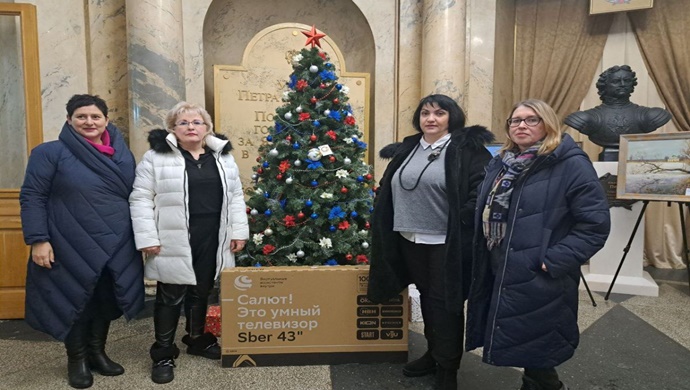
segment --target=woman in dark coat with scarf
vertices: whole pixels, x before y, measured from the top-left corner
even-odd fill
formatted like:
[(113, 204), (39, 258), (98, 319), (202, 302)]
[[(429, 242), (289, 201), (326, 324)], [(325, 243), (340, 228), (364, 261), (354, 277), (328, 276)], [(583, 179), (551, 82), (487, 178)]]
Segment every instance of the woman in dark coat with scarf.
[(559, 379), (555, 367), (572, 357), (579, 341), (577, 319), (580, 266), (604, 246), (610, 227), (608, 203), (589, 158), (575, 143), (569, 135), (561, 133), (559, 118), (551, 107), (539, 100), (527, 100), (515, 105), (506, 125), (507, 140), (497, 156), (488, 164), (486, 176), (479, 190), (475, 220), (477, 228), (474, 241), (475, 261), (472, 273), (472, 284), (468, 303), (466, 345), (467, 350), (483, 347), (483, 362), (499, 366), (515, 366), (524, 368), (522, 390), (558, 390), (567, 388)]
[(491, 157), (484, 145), (493, 140), (493, 135), (485, 128), (480, 126), (464, 127), (465, 115), (455, 101), (444, 95), (429, 95), (421, 100), (413, 116), (413, 126), (419, 133), (384, 148), (380, 153), (382, 157), (392, 159), (383, 176), (372, 218), (372, 249), (368, 296), (373, 302), (380, 303), (397, 296), (410, 284), (414, 283), (419, 291), (428, 350), (421, 358), (407, 364), (402, 371), (407, 376), (422, 376), (436, 372), (436, 387), (443, 389), (457, 389), (457, 371), (461, 361), (464, 318), (463, 309), (468, 289), (472, 258), (471, 247), (476, 188), (484, 176), (484, 167)]
[(68, 360), (68, 382), (74, 388), (88, 388), (94, 383), (91, 370), (110, 376), (121, 375), (125, 369), (106, 355), (105, 346), (110, 322), (123, 314), (130, 320), (144, 307), (143, 265), (141, 255), (136, 251), (129, 213), (129, 197), (134, 179), (135, 161), (120, 132), (108, 122), (108, 106), (100, 97), (89, 95), (74, 95), (67, 104), (67, 119), (57, 140), (39, 145), (31, 152), (20, 196), (22, 226), (26, 244), (31, 246), (31, 257), (28, 264), (26, 287), (26, 322), (35, 329), (44, 332), (65, 343)]

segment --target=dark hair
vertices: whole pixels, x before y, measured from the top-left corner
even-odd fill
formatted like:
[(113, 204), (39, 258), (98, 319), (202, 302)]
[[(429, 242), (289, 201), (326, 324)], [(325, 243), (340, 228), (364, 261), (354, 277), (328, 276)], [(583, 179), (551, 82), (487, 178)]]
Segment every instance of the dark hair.
[(108, 115), (108, 108), (106, 102), (97, 95), (82, 94), (78, 94), (72, 96), (66, 105), (66, 108), (68, 117), (72, 117), (73, 113), (79, 108), (87, 106), (95, 105), (103, 114), (106, 118)]
[(421, 99), (418, 106), (415, 111), (413, 116), (412, 123), (414, 127), (418, 132), (422, 132), (420, 124), (420, 114), (423, 107), (428, 104), (431, 105), (435, 105), (448, 112), (449, 116), (448, 131), (449, 133), (457, 129), (460, 129), (464, 127), (466, 118), (464, 112), (455, 101), (446, 95), (438, 94), (431, 94)]
[(632, 86), (633, 90), (637, 83), (636, 73), (632, 70), (630, 66), (626, 65), (618, 66), (617, 65), (609, 68), (604, 71), (600, 75), (596, 84), (598, 91), (599, 97), (604, 95), (609, 76), (619, 71), (625, 71), (630, 73), (632, 77)]

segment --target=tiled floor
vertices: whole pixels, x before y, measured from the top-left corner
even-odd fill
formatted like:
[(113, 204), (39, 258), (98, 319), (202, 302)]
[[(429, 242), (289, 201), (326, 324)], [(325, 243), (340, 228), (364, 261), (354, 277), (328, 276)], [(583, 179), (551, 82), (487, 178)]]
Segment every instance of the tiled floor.
[[(581, 344), (574, 357), (559, 368), (560, 377), (573, 389), (582, 390), (690, 390), (690, 298), (687, 271), (648, 269), (659, 285), (659, 297), (654, 298), (613, 294), (609, 301), (604, 301), (603, 294), (594, 293), (598, 306), (594, 308), (584, 290), (580, 296), (580, 310)], [(152, 337), (153, 329), (150, 310), (140, 318), (129, 323), (119, 320), (113, 324), (108, 349), (110, 356), (124, 365), (127, 371), (124, 375), (116, 377), (95, 376), (94, 389), (230, 389), (238, 390), (287, 389), (311, 390), (326, 389), (352, 390), (377, 389), (432, 389), (433, 377), (407, 378), (401, 374), (402, 364), (354, 364), (330, 366), (247, 368), (221, 368), (217, 362), (182, 354), (177, 362), (176, 379), (168, 385), (156, 385), (150, 381), (148, 350)], [(21, 321), (0, 321), (0, 389), (68, 389), (66, 382), (66, 361), (63, 345), (29, 328)], [(520, 380), (520, 371), (510, 368), (493, 367), (482, 363), (477, 352), (464, 355), (459, 377), (459, 388), (465, 390), (518, 389)], [(410, 323), (410, 358), (414, 359), (424, 352), (425, 345), (421, 323)]]

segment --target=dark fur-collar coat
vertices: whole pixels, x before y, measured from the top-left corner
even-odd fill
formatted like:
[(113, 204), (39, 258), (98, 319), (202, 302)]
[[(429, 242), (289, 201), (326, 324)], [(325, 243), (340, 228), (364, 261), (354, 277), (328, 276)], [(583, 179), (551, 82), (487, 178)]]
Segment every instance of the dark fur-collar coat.
[[(483, 179), (485, 166), (492, 157), (484, 145), (492, 141), (494, 137), (484, 126), (472, 126), (453, 131), (447, 148), (445, 160), (446, 185), (449, 205), (449, 213), (446, 243), (447, 252), (444, 266), (445, 282), (445, 300), (449, 311), (461, 312), (469, 289), (472, 255), (473, 218), (476, 199), (476, 188)], [(411, 283), (411, 278), (408, 274), (400, 252), (399, 240), (404, 240), (399, 233), (393, 231), (393, 211), (391, 182), (394, 174), (422, 137), (421, 133), (404, 138), (402, 143), (390, 144), (380, 151), (381, 158), (392, 158), (381, 180), (372, 217), (372, 247), (368, 291), (369, 299), (377, 303), (383, 302), (396, 296)]]

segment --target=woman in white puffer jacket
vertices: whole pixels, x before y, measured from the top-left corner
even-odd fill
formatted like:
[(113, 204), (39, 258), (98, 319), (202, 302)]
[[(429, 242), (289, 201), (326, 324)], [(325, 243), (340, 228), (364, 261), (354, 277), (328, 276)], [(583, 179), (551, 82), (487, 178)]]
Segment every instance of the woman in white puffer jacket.
[(212, 121), (207, 111), (198, 105), (180, 102), (166, 116), (166, 130), (152, 130), (148, 138), (151, 147), (137, 167), (133, 191), (129, 199), (136, 245), (146, 256), (145, 277), (158, 281), (154, 313), (155, 342), (149, 350), (153, 361), (152, 380), (158, 384), (173, 381), (174, 360), (180, 353), (174, 342), (181, 307), (184, 300), (187, 334), (182, 339), (188, 346), (186, 353), (220, 360), (220, 348), (214, 335), (204, 332), (208, 296), (221, 269), (235, 266), (234, 253), (242, 250), (249, 236), (246, 209), (238, 168), (231, 153), (231, 142), (219, 135), (214, 135)]

